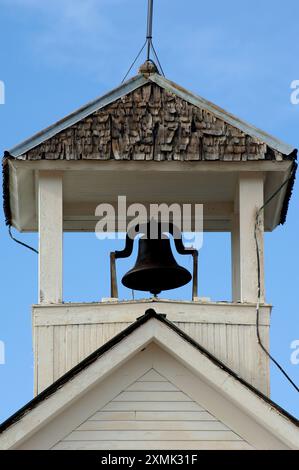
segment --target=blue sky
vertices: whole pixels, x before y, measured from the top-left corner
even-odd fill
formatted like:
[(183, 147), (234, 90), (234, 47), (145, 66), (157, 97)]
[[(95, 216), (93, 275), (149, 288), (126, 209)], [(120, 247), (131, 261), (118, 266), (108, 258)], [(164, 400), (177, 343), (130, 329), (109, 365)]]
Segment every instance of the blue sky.
[[(144, 40), (146, 20), (146, 0), (0, 0), (0, 80), (4, 81), (6, 90), (6, 105), (0, 105), (0, 144), (2, 152), (75, 109), (119, 84)], [(167, 77), (298, 148), (299, 107), (290, 103), (290, 83), (299, 78), (298, 41), (299, 3), (295, 0), (256, 1), (216, 0), (212, 2), (155, 0), (154, 42)], [(6, 364), (0, 366), (0, 422), (32, 398), (33, 366), (30, 306), (37, 301), (37, 256), (10, 241), (1, 213), (0, 234), (0, 274), (1, 278), (0, 323), (0, 338), (6, 345)], [(267, 300), (274, 305), (271, 328), (271, 350), (295, 381), (299, 384), (299, 365), (291, 365), (291, 342), (299, 338), (297, 289), (299, 284), (298, 261), (298, 183), (294, 191), (286, 225), (266, 235), (266, 278)], [(92, 234), (65, 235), (65, 301), (90, 301), (109, 296), (108, 281), (108, 252), (121, 247), (123, 243), (101, 242)], [(205, 235), (200, 258), (200, 294), (218, 300), (230, 300), (230, 243), (228, 234)], [(272, 399), (299, 418), (299, 398), (279, 372), (271, 367)], [(190, 298), (190, 286), (172, 294), (174, 298)], [(21, 234), (20, 238), (37, 246), (37, 234)], [(119, 276), (132, 265), (132, 261), (120, 263)], [(122, 289), (121, 296), (129, 298), (131, 293)], [(191, 269), (191, 261), (185, 265)]]

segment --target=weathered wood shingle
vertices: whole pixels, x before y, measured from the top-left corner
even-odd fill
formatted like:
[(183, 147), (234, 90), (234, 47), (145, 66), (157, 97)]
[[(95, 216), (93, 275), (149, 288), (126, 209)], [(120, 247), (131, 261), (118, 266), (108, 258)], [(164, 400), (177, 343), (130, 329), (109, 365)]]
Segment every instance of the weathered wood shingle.
[(107, 160), (111, 159), (120, 160), (177, 160), (181, 161), (202, 160), (244, 161), (251, 160), (283, 160), (284, 156), (279, 151), (272, 149), (256, 137), (248, 135), (205, 110), (191, 104), (173, 93), (162, 88), (154, 83), (148, 83), (101, 109), (50, 138), (23, 155), (23, 159), (34, 160), (44, 159), (51, 160), (75, 160), (88, 159)]

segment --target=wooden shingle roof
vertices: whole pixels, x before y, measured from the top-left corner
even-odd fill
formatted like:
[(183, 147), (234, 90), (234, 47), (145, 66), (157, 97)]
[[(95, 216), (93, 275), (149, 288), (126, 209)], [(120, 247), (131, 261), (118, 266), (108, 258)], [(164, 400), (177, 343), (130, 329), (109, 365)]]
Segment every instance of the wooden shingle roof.
[(105, 95), (93, 101), (8, 151), (4, 153), (3, 167), (4, 209), (7, 225), (13, 224), (13, 209), (11, 205), (11, 194), (12, 182), (9, 167), (12, 160), (19, 162), (54, 162), (121, 161), (166, 162), (170, 161), (194, 163), (207, 162), (224, 162), (232, 168), (234, 163), (244, 164), (257, 163), (293, 163), (292, 174), (279, 209), (280, 215), (278, 223), (285, 222), (295, 176), (297, 150), (272, 136), (243, 121), (212, 103), (186, 90), (156, 73), (146, 73), (144, 66), (138, 75)]
[(46, 159), (51, 160), (109, 159), (122, 160), (216, 160), (233, 161), (294, 159), (295, 149), (258, 129), (246, 123), (204, 99), (193, 94), (155, 73), (146, 77), (140, 74), (106, 95), (92, 102), (14, 148), (8, 152), (13, 157), (28, 160)]

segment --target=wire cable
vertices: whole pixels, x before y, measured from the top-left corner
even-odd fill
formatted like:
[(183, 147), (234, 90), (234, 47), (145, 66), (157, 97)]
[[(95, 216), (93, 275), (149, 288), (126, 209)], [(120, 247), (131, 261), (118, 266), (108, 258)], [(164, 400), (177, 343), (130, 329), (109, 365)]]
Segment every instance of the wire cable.
[(299, 388), (290, 377), (280, 364), (270, 353), (264, 345), (261, 339), (260, 332), (260, 315), (261, 293), (261, 269), (260, 248), (258, 238), (259, 227), (260, 221), (260, 215), (264, 210), (265, 208), (280, 192), (289, 182), (293, 177), (296, 170), (296, 166), (294, 166), (291, 174), (281, 185), (266, 201), (262, 207), (257, 211), (256, 215), (254, 235), (256, 247), (257, 260), (258, 282), (258, 298), (256, 308), (256, 331), (258, 343), (263, 351), (276, 366), (298, 393), (299, 392)]
[(165, 76), (165, 75), (161, 64), (157, 54), (154, 46), (152, 41), (150, 42), (152, 50), (157, 61), (158, 65), (160, 69), (161, 74), (162, 74), (164, 78)]
[(29, 245), (15, 238), (12, 234), (11, 230), (11, 226), (10, 224), (8, 228), (9, 234), (11, 239), (22, 246), (25, 247), (34, 252), (37, 254), (39, 254), (38, 250), (37, 250)]
[(128, 76), (132, 69), (135, 64), (143, 51), (148, 41), (148, 39), (146, 39), (146, 40), (136, 57), (132, 63), (129, 69), (123, 79), (121, 83), (125, 83), (124, 82)]
[(147, 29), (147, 33), (145, 42), (135, 58), (126, 74), (123, 79), (121, 83), (124, 83), (129, 74), (146, 46), (147, 46), (147, 54), (146, 52), (147, 61), (151, 61), (150, 55), (151, 49), (152, 51), (158, 64), (158, 68), (160, 69), (160, 73), (165, 77), (165, 75), (159, 59), (152, 41), (153, 35), (152, 36), (153, 24), (153, 0), (148, 0), (148, 6)]

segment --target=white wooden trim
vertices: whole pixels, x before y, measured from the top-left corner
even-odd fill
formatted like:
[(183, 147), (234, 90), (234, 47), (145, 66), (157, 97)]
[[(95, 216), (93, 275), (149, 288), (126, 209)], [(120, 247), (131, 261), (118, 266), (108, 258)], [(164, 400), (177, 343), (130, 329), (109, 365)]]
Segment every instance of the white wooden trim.
[[(166, 314), (168, 319), (237, 373), (245, 380), (266, 394), (269, 395), (269, 374), (268, 359), (259, 346), (256, 340), (256, 307), (252, 305), (238, 304), (205, 304), (186, 302), (160, 302), (143, 301), (129, 302), (115, 302), (95, 304), (67, 305), (56, 306), (52, 305), (34, 307), (33, 322), (37, 345), (34, 358), (36, 382), (36, 394), (48, 386), (51, 379), (56, 380), (86, 357), (136, 320), (146, 309), (154, 307), (157, 312)], [(260, 331), (264, 344), (268, 343), (270, 312), (270, 307), (261, 307)], [(52, 328), (52, 336), (54, 340), (54, 351), (53, 342), (44, 331)], [(43, 345), (39, 347), (39, 337)], [(51, 361), (48, 356), (52, 355)]]
[[(226, 197), (222, 197), (217, 201), (210, 194), (207, 185), (207, 191), (191, 191), (188, 202), (205, 203), (205, 231), (230, 231), (231, 227), (230, 221), (231, 215), (230, 207), (233, 202), (233, 188), (238, 175), (257, 173), (266, 175), (265, 196), (269, 196), (271, 192), (271, 183), (275, 179), (277, 188), (290, 172), (292, 162), (288, 161), (226, 162), (182, 162), (102, 161), (70, 161), (50, 160), (30, 161), (21, 160), (9, 162), (11, 174), (16, 173), (10, 180), (10, 196), (12, 209), (22, 208), (22, 211), (13, 211), (13, 222), (15, 227), (24, 232), (37, 231), (38, 227), (35, 206), (35, 195), (34, 172), (44, 171), (67, 172), (66, 186), (71, 177), (73, 187), (77, 188), (76, 179), (76, 173), (82, 173), (82, 188), (84, 188), (83, 179), (98, 172), (100, 177), (105, 180), (106, 174), (110, 177), (117, 172), (122, 174), (122, 188), (125, 180), (128, 179), (127, 184), (132, 187), (131, 179), (133, 174), (142, 178), (146, 175), (154, 178), (159, 175), (169, 176), (173, 179), (188, 181), (192, 181), (190, 188), (195, 188), (194, 177), (191, 179), (191, 174), (195, 173), (205, 181), (207, 177), (213, 179), (222, 174), (226, 181), (231, 180)], [(81, 201), (84, 205), (79, 209), (67, 189), (69, 199), (65, 203), (64, 231), (94, 231), (95, 227), (94, 212), (92, 206), (96, 207), (99, 201), (104, 197), (105, 201), (112, 203), (115, 198), (109, 199), (93, 186), (93, 204)], [(279, 199), (265, 210), (265, 224), (266, 230), (273, 230), (277, 221), (274, 217), (280, 212), (281, 207)], [(156, 194), (160, 202), (161, 198), (171, 199), (170, 192)], [(184, 203), (184, 194), (176, 195)], [(135, 198), (132, 192), (128, 196), (128, 201)], [(214, 202), (220, 210), (215, 212)], [(114, 187), (113, 192), (116, 197), (118, 192)], [(225, 207), (221, 208), (220, 201), (224, 202)]]
[(206, 411), (215, 416), (217, 420), (224, 424), (231, 430), (253, 446), (258, 449), (281, 448), (285, 448), (277, 438), (273, 436), (263, 429), (249, 416), (232, 402), (229, 397), (219, 394), (219, 389), (212, 388), (203, 377), (194, 374), (181, 363), (178, 363), (176, 359), (171, 355), (159, 351), (159, 358), (154, 365), (158, 372), (162, 373), (178, 387), (183, 387), (184, 392), (188, 394), (194, 401), (199, 403)]
[(231, 234), (231, 262), (232, 284), (232, 298), (233, 302), (240, 302), (241, 297), (240, 274), (240, 241), (239, 218), (239, 214), (234, 213), (232, 217)]
[[(173, 357), (183, 364), (208, 387), (210, 393), (206, 396), (212, 396), (210, 391), (215, 390), (218, 396), (239, 410), (270, 434), (275, 441), (280, 443), (280, 448), (288, 448), (299, 449), (299, 443), (298, 428), (275, 409), (271, 409), (267, 403), (233, 377), (188, 343), (168, 327), (157, 320), (151, 319), (145, 323), (74, 378), (58, 390), (46, 400), (5, 431), (0, 438), (0, 448), (7, 449), (19, 445), (51, 421), (54, 417), (70, 408), (72, 404), (77, 403), (90, 391), (105, 378), (116, 370), (122, 371), (122, 366), (140, 351), (140, 363), (144, 370), (139, 369), (138, 376), (142, 375), (150, 368), (154, 368), (170, 380), (170, 371), (162, 368), (161, 354), (155, 356), (148, 346), (153, 341), (157, 343), (168, 352), (167, 358)], [(232, 409), (220, 408), (229, 415), (233, 416)], [(175, 385), (179, 385), (180, 375), (176, 375)], [(183, 389), (193, 398), (186, 388), (187, 382)], [(120, 371), (117, 376), (123, 377)], [(111, 388), (107, 396), (111, 395)]]
[[(274, 408), (269, 407), (266, 403), (249, 389), (245, 387), (231, 375), (221, 369), (198, 351), (194, 351), (194, 348), (188, 343), (183, 346), (173, 332), (169, 332), (173, 335), (171, 342), (167, 331), (161, 323), (156, 322), (155, 327), (155, 337), (160, 345), (174, 357), (175, 357), (187, 367), (192, 369), (209, 385), (224, 392), (220, 393), (235, 405), (237, 404), (241, 410), (272, 433), (284, 443), (292, 448), (299, 449), (299, 436), (298, 429), (294, 424), (290, 422)], [(157, 365), (156, 369), (170, 379), (166, 370), (162, 370)], [(180, 383), (176, 382), (177, 386)]]
[[(79, 448), (84, 441), (88, 447), (91, 440), (103, 439), (106, 441), (113, 438), (116, 442), (111, 448), (118, 445), (118, 440), (123, 441), (134, 438), (134, 442), (142, 441), (146, 449), (148, 440), (161, 441), (167, 446), (167, 441), (176, 439), (184, 449), (187, 440), (201, 439), (209, 448), (211, 441), (218, 448), (230, 448), (232, 442), (242, 442), (242, 438), (207, 412), (177, 412), (176, 409), (181, 407), (182, 402), (173, 401), (169, 402), (162, 401), (166, 398), (161, 395), (160, 402), (135, 401), (136, 397), (131, 397), (129, 402), (120, 401), (119, 390), (128, 390), (128, 380), (135, 376), (139, 376), (137, 383), (143, 383), (144, 374), (139, 375), (143, 367), (151, 367), (152, 364), (157, 365), (160, 357), (168, 356), (153, 343), (132, 359), (108, 378), (101, 382), (88, 392), (68, 409), (33, 436), (17, 449), (32, 449), (49, 448), (49, 438), (51, 443), (59, 441), (59, 436), (63, 436), (64, 445), (68, 447), (68, 442), (74, 440)], [(112, 417), (112, 423), (107, 422), (107, 416), (103, 420), (103, 415), (108, 415), (112, 413), (105, 411), (95, 413), (87, 421), (85, 416), (90, 416), (96, 406), (103, 410), (110, 409), (112, 404), (123, 406), (124, 402), (131, 405), (133, 410), (139, 409), (143, 410), (149, 408), (147, 405), (151, 405), (155, 408), (158, 402), (159, 408), (165, 410), (167, 403), (172, 412), (155, 412), (156, 422), (149, 420), (149, 413), (136, 411), (131, 415), (125, 412), (125, 418), (133, 420), (131, 424), (124, 420), (124, 416), (116, 413), (118, 421)], [(202, 410), (200, 406), (185, 395), (188, 403), (193, 405), (194, 410)], [(101, 408), (102, 404), (108, 397), (109, 401), (107, 405)], [(59, 443), (52, 448), (64, 448)], [(174, 417), (183, 421), (176, 423)], [(169, 423), (170, 413), (173, 420)], [(184, 430), (183, 437), (180, 431)], [(193, 419), (189, 418), (191, 413)], [(201, 447), (199, 440), (197, 444)]]
[[(226, 303), (210, 303), (171, 301), (160, 299), (156, 301), (147, 300), (110, 302), (88, 303), (79, 304), (37, 305), (33, 305), (33, 326), (71, 325), (109, 323), (128, 323), (133, 322), (148, 309), (153, 308), (159, 313), (166, 314), (169, 320), (175, 322), (192, 322), (218, 324), (255, 325), (256, 319), (256, 304)], [(272, 307), (269, 305), (261, 306), (260, 325), (265, 326), (270, 326), (270, 315)]]
[(136, 172), (141, 171), (170, 172), (174, 171), (179, 172), (192, 172), (196, 171), (203, 172), (244, 172), (271, 171), (284, 172), (291, 168), (293, 162), (289, 161), (266, 161), (224, 162), (213, 161), (209, 162), (201, 161), (183, 162), (169, 161), (165, 162), (137, 161), (101, 161), (97, 160), (93, 161), (83, 161), (45, 160), (28, 161), (19, 159), (9, 161), (9, 165), (17, 169), (27, 169), (49, 171), (114, 171), (131, 171)]
[[(233, 218), (232, 233), (232, 258), (233, 288), (233, 300), (244, 302), (257, 302), (257, 297), (258, 273), (255, 235), (255, 224), (257, 211), (264, 205), (264, 177), (262, 173), (240, 175), (239, 180), (235, 204), (235, 214)], [(258, 233), (260, 260), (261, 302), (264, 302), (264, 249), (263, 245), (264, 223), (264, 215), (262, 211), (260, 214), (260, 224)]]
[(55, 303), (62, 302), (62, 252), (63, 230), (63, 216), (62, 209), (63, 205), (62, 182), (63, 177), (61, 173), (42, 171), (38, 174), (39, 188), (38, 194), (39, 204), (39, 303)]

